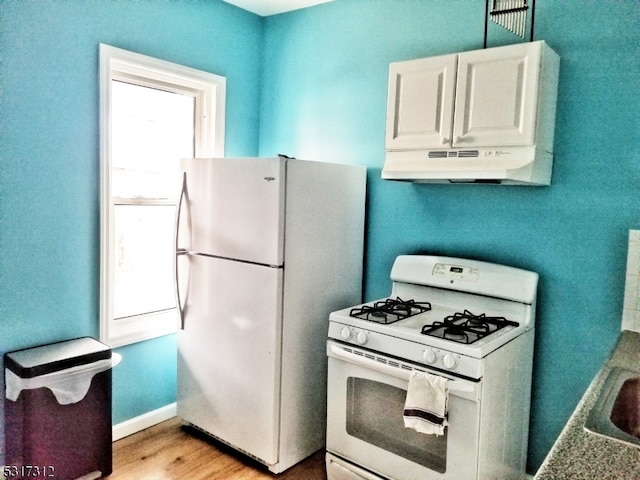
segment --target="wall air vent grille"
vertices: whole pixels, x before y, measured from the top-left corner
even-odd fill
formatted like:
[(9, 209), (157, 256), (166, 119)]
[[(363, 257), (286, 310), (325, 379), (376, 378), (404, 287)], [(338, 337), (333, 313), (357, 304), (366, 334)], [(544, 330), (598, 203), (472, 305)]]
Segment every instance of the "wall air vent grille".
[(438, 159), (445, 158), (475, 158), (479, 157), (479, 150), (460, 150), (458, 151), (428, 151), (428, 158), (434, 158)]

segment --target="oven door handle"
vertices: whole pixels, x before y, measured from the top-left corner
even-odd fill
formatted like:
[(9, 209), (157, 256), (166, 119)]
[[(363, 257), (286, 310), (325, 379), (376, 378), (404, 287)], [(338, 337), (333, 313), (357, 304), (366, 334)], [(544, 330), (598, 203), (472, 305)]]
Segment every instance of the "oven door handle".
[[(401, 367), (393, 366), (346, 351), (335, 344), (328, 345), (328, 355), (346, 361), (352, 364), (364, 367), (382, 374), (388, 375), (401, 380), (409, 381), (412, 371), (431, 373), (425, 370), (416, 369), (408, 370)], [(461, 380), (453, 380), (446, 376), (437, 374), (448, 379), (447, 387), (450, 393), (472, 393), (476, 391), (476, 386), (473, 382)]]

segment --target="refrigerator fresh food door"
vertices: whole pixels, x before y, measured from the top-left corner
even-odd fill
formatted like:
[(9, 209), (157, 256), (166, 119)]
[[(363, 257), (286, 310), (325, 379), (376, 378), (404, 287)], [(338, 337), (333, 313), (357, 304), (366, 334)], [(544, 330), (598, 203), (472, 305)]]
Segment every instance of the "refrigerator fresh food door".
[(282, 269), (211, 257), (188, 254), (191, 276), (190, 289), (184, 309), (185, 327), (178, 334), (178, 415), (188, 422), (202, 429), (234, 447), (260, 459), (267, 464), (275, 464), (278, 459), (280, 368), (280, 348), (283, 276)]
[(182, 168), (186, 177), (187, 215), (191, 222), (191, 235), (190, 244), (192, 252), (269, 265), (282, 265), (283, 259), (285, 172), (285, 161), (279, 158), (239, 158), (235, 159), (200, 158), (182, 160)]

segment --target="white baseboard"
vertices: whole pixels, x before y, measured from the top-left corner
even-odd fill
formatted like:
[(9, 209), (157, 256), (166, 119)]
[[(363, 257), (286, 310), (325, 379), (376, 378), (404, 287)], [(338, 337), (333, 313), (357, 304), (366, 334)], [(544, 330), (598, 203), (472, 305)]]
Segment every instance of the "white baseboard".
[(115, 441), (138, 432), (162, 422), (172, 418), (176, 416), (176, 402), (125, 421), (113, 426), (112, 433), (113, 441)]

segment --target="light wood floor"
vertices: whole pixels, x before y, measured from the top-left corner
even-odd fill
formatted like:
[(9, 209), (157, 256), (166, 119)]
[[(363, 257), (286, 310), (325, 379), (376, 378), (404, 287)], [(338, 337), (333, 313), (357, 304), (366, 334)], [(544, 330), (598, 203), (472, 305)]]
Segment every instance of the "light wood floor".
[(236, 480), (257, 480), (261, 479), (282, 480), (326, 480), (323, 451), (317, 453), (279, 475), (275, 475), (268, 471), (266, 467), (191, 428), (181, 426), (179, 419), (175, 418), (115, 442), (113, 448), (113, 473), (106, 478), (110, 480), (211, 480), (231, 479)]

